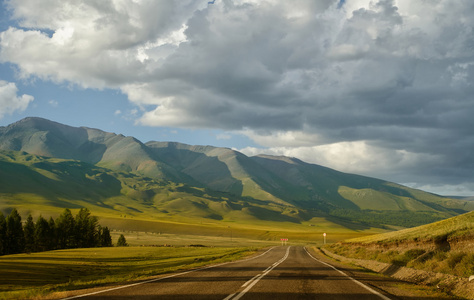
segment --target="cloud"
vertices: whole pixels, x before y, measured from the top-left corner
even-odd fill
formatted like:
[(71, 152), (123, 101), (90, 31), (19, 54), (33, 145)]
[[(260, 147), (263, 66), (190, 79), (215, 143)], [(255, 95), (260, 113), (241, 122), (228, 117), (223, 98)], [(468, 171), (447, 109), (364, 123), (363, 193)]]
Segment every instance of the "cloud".
[[(417, 153), (409, 152), (402, 150), (385, 149), (364, 141), (358, 141), (354, 142), (341, 142), (316, 146), (286, 147), (259, 148), (249, 147), (239, 150), (249, 156), (261, 154), (280, 155), (291, 157), (296, 157), (306, 162), (332, 167), (340, 171), (373, 176), (378, 178), (401, 182), (415, 181), (421, 183), (417, 169), (421, 167), (428, 168), (432, 166), (437, 165), (440, 159), (437, 155), (421, 155)], [(432, 182), (433, 178), (426, 178), (428, 182)]]
[(20, 96), (17, 95), (18, 89), (15, 83), (0, 80), (0, 119), (7, 114), (11, 114), (17, 111), (21, 112), (22, 111), (26, 110), (30, 102), (34, 101), (34, 97), (30, 95), (24, 94)]
[[(306, 1), (249, 0), (217, 1), (211, 6), (205, 1), (103, 1), (99, 3), (51, 0), (43, 1), (26, 0), (7, 2), (19, 25), (0, 33), (0, 61), (16, 64), (22, 77), (36, 77), (57, 82), (68, 81), (83, 87), (120, 89), (138, 109), (135, 118), (141, 125), (188, 128), (214, 128), (243, 134), (269, 150), (307, 157), (317, 155), (330, 166), (373, 174), (385, 168), (387, 177), (401, 179), (403, 173), (426, 179), (426, 184), (466, 182), (466, 178), (474, 178), (474, 158), (470, 151), (473, 147), (474, 109), (472, 98), (474, 91), (474, 5), (468, 0), (438, 0), (434, 2), (402, 0)], [(379, 158), (385, 165), (370, 162)]]
[(223, 133), (219, 134), (217, 134), (216, 137), (217, 140), (230, 140), (232, 137), (232, 135)]

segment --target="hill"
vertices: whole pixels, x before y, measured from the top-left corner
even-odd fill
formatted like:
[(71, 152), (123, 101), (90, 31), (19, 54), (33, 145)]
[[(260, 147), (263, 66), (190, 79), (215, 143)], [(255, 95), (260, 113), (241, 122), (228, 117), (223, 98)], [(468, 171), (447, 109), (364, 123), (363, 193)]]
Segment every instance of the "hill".
[[(116, 210), (130, 211), (132, 207), (140, 212), (152, 211), (165, 217), (181, 215), (183, 217), (241, 221), (250, 219), (268, 221), (310, 222), (314, 218), (323, 218), (334, 224), (352, 228), (389, 225), (394, 226), (410, 227), (443, 219), (473, 210), (474, 202), (440, 196), (377, 179), (340, 172), (293, 158), (262, 155), (250, 157), (232, 149), (207, 146), (194, 146), (169, 142), (151, 142), (143, 143), (134, 138), (84, 127), (76, 128), (39, 118), (27, 118), (0, 129), (0, 149), (4, 151), (3, 162), (5, 169), (15, 169), (15, 181), (6, 175), (3, 179), (12, 183), (1, 185), (0, 193), (12, 195), (27, 195), (49, 199), (52, 206), (79, 205), (89, 205)], [(24, 186), (19, 186), (14, 182), (23, 182)], [(7, 151), (17, 151), (14, 155)]]
[(458, 296), (464, 299), (473, 299), (474, 287), (468, 278), (474, 276), (474, 250), (473, 246), (474, 234), (474, 211), (451, 218), (430, 224), (394, 232), (362, 237), (324, 246), (323, 251), (327, 254), (341, 260), (373, 270), (400, 279), (435, 288), (448, 294)]
[(470, 212), (461, 215), (433, 223), (388, 233), (351, 240), (348, 242), (367, 243), (400, 243), (406, 244), (411, 243), (427, 244), (435, 248), (443, 243), (449, 244), (449, 248), (468, 250), (472, 250), (472, 242), (474, 239), (474, 212)]

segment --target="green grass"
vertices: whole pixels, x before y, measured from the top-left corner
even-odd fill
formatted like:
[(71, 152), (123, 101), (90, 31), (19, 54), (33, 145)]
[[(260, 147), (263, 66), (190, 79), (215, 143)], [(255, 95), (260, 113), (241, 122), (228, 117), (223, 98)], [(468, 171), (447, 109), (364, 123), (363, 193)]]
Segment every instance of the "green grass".
[(255, 248), (241, 247), (123, 247), (119, 248), (99, 248), (60, 250), (28, 254), (9, 255), (0, 257), (0, 299), (23, 299), (51, 293), (85, 288), (122, 282), (139, 280), (165, 273), (194, 268), (209, 264), (218, 263), (239, 259), (254, 252)]
[(400, 266), (405, 266), (416, 269), (464, 277), (468, 277), (474, 274), (474, 251), (472, 247), (472, 240), (474, 236), (474, 211), (462, 215), (430, 224), (404, 230), (350, 239), (344, 242), (325, 246), (331, 251), (340, 255), (353, 258), (375, 260)]
[(378, 235), (367, 236), (352, 240), (347, 241), (349, 242), (360, 243), (372, 243), (377, 242), (381, 243), (411, 241), (428, 241), (435, 240), (440, 237), (451, 238), (461, 238), (464, 236), (468, 236), (472, 235), (474, 228), (474, 212), (470, 212), (455, 217), (433, 223), (412, 228), (405, 229), (400, 231), (390, 232)]

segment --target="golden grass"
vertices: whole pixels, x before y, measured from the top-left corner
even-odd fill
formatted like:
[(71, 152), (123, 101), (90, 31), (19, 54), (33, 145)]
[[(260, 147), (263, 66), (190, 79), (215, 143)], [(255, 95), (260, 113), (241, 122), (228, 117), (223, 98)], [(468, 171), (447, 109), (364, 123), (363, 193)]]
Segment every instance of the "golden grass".
[(114, 248), (96, 248), (61, 250), (27, 254), (8, 255), (0, 257), (0, 299), (24, 299), (53, 292), (79, 289), (133, 280), (138, 280), (164, 273), (193, 268), (205, 265), (238, 259), (253, 252), (255, 248), (241, 247), (125, 247)]

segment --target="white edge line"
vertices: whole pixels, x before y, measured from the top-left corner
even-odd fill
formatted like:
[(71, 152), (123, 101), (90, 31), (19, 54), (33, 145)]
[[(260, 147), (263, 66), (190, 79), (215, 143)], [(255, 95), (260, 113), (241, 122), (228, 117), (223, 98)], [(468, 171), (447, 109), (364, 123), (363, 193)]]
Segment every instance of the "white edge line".
[(108, 289), (90, 293), (73, 296), (59, 299), (62, 300), (67, 300), (80, 298), (94, 295), (107, 292), (116, 290), (135, 286), (139, 285), (153, 282), (183, 275), (194, 272), (203, 270), (220, 266), (228, 264), (246, 261), (255, 259), (264, 255), (276, 247), (272, 247), (263, 253), (257, 256), (241, 260), (223, 263), (215, 265), (205, 267), (184, 272), (163, 277), (153, 279), (139, 282), (131, 284), (120, 286)]
[(305, 250), (308, 255), (313, 259), (331, 268), (347, 277), (351, 280), (367, 290), (385, 300), (392, 300), (379, 292), (373, 289), (361, 282), (355, 279), (343, 272), (339, 270), (335, 267), (312, 256), (306, 248), (305, 246), (304, 248)]

